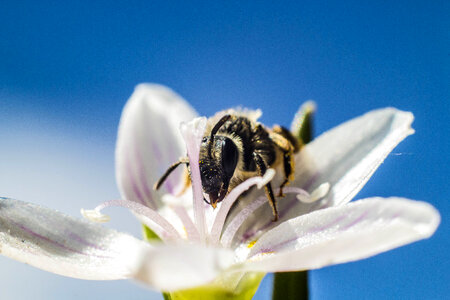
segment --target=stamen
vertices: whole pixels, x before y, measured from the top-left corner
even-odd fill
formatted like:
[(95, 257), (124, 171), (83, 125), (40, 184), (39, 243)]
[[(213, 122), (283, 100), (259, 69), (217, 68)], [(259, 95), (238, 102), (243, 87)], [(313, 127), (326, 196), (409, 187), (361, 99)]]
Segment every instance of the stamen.
[(310, 197), (310, 194), (305, 190), (301, 188), (297, 187), (290, 187), (288, 186), (283, 188), (283, 192), (295, 194), (297, 194), (296, 196), (297, 198), (302, 197)]
[(275, 173), (272, 168), (266, 171), (267, 176), (261, 177), (253, 177), (246, 180), (234, 188), (223, 200), (218, 213), (215, 218), (213, 225), (211, 229), (211, 235), (210, 239), (211, 243), (215, 244), (219, 242), (220, 234), (221, 234), (226, 217), (232, 205), (243, 192), (247, 190), (254, 185), (263, 186), (272, 179)]
[(80, 211), (83, 217), (93, 222), (100, 223), (105, 223), (110, 221), (110, 217), (108, 215), (104, 214), (102, 214), (99, 210), (95, 209), (93, 210), (89, 210), (81, 209)]
[(253, 247), (257, 241), (258, 240), (255, 240), (251, 242), (247, 245), (247, 249), (248, 247), (249, 249)]
[(330, 189), (330, 184), (327, 182), (320, 184), (311, 194), (310, 197), (302, 198), (297, 197), (301, 202), (306, 203), (312, 203), (317, 201), (321, 199), (326, 196)]
[[(230, 248), (232, 241), (238, 230), (247, 218), (259, 208), (268, 201), (266, 196), (261, 196), (255, 200), (250, 203), (239, 212), (230, 222), (222, 235), (221, 240), (221, 244), (225, 247)], [(295, 187), (283, 187), (283, 192), (287, 194), (297, 194), (296, 197), (298, 198), (302, 197), (302, 199), (310, 197), (309, 193), (303, 189)], [(276, 193), (278, 193), (280, 189), (277, 189)]]
[(175, 206), (173, 209), (176, 214), (182, 222), (186, 231), (188, 239), (194, 241), (199, 241), (200, 239), (199, 233), (197, 229), (188, 214), (186, 209), (184, 207), (180, 206)]
[(260, 189), (270, 182), (272, 180), (276, 173), (274, 169), (270, 168), (271, 169), (267, 169), (261, 180), (257, 183), (257, 188)]
[(179, 234), (173, 226), (164, 218), (157, 212), (150, 208), (139, 203), (127, 200), (111, 200), (100, 204), (93, 210), (81, 210), (82, 215), (89, 219), (98, 220), (105, 220), (110, 217), (101, 213), (101, 210), (105, 208), (114, 206), (119, 207), (123, 207), (127, 208), (135, 213), (140, 216), (142, 216), (141, 221), (147, 226), (155, 232), (160, 238), (164, 240), (180, 238)]
[(255, 211), (268, 201), (266, 196), (262, 196), (254, 200), (242, 209), (232, 220), (228, 225), (222, 235), (221, 240), (222, 245), (227, 248), (231, 247), (231, 243), (236, 233), (240, 227), (249, 216)]

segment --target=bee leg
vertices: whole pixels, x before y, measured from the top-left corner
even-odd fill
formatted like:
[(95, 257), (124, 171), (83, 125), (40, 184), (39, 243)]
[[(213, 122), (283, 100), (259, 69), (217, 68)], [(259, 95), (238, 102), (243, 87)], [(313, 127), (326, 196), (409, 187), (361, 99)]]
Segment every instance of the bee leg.
[(294, 174), (295, 164), (292, 154), (297, 152), (300, 148), (300, 144), (299, 140), (293, 137), (293, 136), (287, 129), (277, 125), (272, 128), (273, 133), (271, 137), (274, 142), (280, 149), (283, 153), (283, 166), (285, 178), (279, 188), (278, 197), (284, 197), (283, 189), (288, 183), (294, 179)]
[[(271, 184), (270, 182), (265, 185), (265, 192), (268, 199), (274, 215), (273, 222), (277, 221), (278, 219), (278, 214), (275, 197), (272, 188)], [(259, 172), (259, 175), (262, 176), (264, 175), (267, 169), (267, 166), (265, 162), (262, 157), (258, 154), (257, 153), (253, 153), (253, 158), (255, 162)]]
[(280, 197), (284, 197), (283, 190), (283, 189), (290, 181), (294, 179), (294, 174), (293, 170), (295, 167), (295, 163), (292, 156), (292, 151), (288, 151), (284, 153), (283, 160), (283, 165), (285, 176), (285, 178), (279, 188), (279, 192), (277, 196)]
[[(185, 193), (188, 188), (189, 188), (191, 184), (191, 180), (188, 168), (186, 168), (184, 173), (183, 175), (184, 185), (180, 192), (176, 195), (179, 196)], [(189, 166), (188, 162), (186, 165)]]
[(188, 158), (181, 158), (180, 160), (171, 165), (161, 177), (154, 185), (153, 189), (156, 190), (158, 190), (170, 174), (181, 164), (187, 164), (190, 162), (186, 159)]
[(291, 149), (292, 148), (293, 153), (297, 153), (299, 151), (303, 144), (302, 145), (302, 140), (296, 137), (287, 129), (281, 126), (277, 125), (275, 125), (272, 129), (272, 131), (276, 134), (272, 136), (271, 137), (277, 145), (285, 151), (287, 151)]

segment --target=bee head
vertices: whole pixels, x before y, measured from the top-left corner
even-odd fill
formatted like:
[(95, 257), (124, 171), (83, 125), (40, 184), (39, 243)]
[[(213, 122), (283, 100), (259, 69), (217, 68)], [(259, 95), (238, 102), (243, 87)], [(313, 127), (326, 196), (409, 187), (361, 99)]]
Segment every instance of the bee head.
[(200, 150), (199, 163), (203, 191), (209, 196), (209, 203), (215, 208), (218, 202), (221, 202), (227, 194), (230, 181), (233, 176), (239, 157), (238, 149), (235, 144), (230, 138), (223, 136), (216, 136), (212, 135), (203, 138)]

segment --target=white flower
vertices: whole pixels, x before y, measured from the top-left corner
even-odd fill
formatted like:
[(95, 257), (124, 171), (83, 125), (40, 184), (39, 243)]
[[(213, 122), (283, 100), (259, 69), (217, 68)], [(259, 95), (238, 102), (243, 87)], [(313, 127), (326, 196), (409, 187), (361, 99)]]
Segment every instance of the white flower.
[[(4, 255), (54, 273), (77, 278), (101, 280), (132, 278), (143, 282), (156, 289), (170, 291), (211, 284), (235, 288), (240, 278), (246, 274), (314, 269), (333, 264), (362, 259), (431, 236), (440, 222), (439, 213), (427, 203), (399, 198), (370, 198), (349, 203), (395, 146), (413, 131), (410, 126), (413, 120), (412, 114), (389, 108), (373, 111), (326, 132), (305, 146), (296, 157), (296, 179), (285, 189), (286, 197), (278, 200), (279, 222), (272, 222), (272, 212), (263, 193), (258, 188), (274, 178), (274, 171), (267, 172), (265, 176), (250, 178), (234, 189), (215, 210), (203, 201), (198, 164), (198, 153), (206, 119), (200, 118), (188, 104), (171, 90), (159, 85), (139, 85), (127, 104), (121, 118), (116, 151), (116, 176), (123, 199), (103, 203), (92, 211), (82, 211), (90, 220), (107, 221), (107, 216), (100, 211), (109, 206), (125, 206), (134, 212), (138, 218), (158, 235), (163, 242), (148, 243), (88, 221), (71, 218), (55, 211), (23, 202), (0, 197), (0, 252)], [(154, 192), (152, 186), (169, 165), (185, 154), (186, 149), (190, 160), (192, 187), (179, 197), (183, 184), (182, 171), (178, 170), (168, 178), (162, 191)], [(238, 201), (234, 209), (230, 209), (239, 196), (254, 185), (258, 186)]]

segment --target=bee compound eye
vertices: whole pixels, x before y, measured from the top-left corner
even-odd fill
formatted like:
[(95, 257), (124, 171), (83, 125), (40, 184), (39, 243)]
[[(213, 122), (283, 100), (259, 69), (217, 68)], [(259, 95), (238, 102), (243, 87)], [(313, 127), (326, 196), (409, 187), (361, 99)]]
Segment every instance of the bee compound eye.
[(227, 138), (222, 141), (222, 159), (221, 163), (224, 170), (228, 178), (231, 178), (233, 174), (237, 164), (238, 160), (238, 150), (236, 146), (232, 140)]

